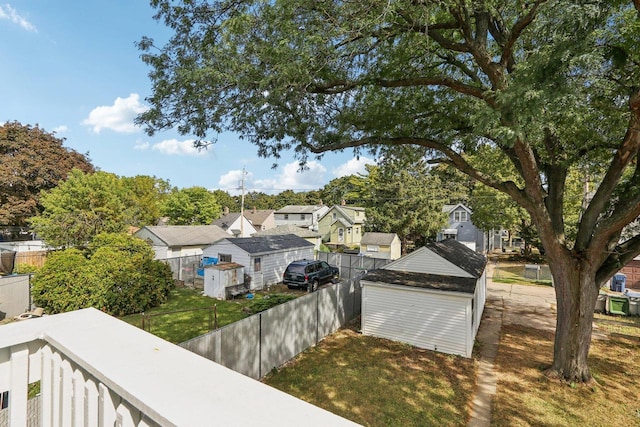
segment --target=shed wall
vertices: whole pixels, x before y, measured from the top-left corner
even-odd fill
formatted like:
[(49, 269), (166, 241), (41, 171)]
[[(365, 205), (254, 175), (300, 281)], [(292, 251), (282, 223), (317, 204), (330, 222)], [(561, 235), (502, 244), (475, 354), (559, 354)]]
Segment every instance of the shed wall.
[(363, 281), (362, 320), (362, 334), (404, 342), (418, 347), (466, 357), (471, 357), (472, 339), (471, 295), (446, 293), (410, 287), (382, 285)]

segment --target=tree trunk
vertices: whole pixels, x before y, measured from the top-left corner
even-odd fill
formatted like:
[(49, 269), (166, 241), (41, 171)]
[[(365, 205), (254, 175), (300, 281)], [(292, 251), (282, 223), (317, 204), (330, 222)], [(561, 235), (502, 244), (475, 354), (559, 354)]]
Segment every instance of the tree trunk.
[(557, 310), (557, 316), (552, 373), (570, 382), (586, 382), (591, 380), (591, 376), (587, 361), (591, 342), (592, 326), (595, 305), (599, 290), (595, 280), (595, 273), (589, 267), (587, 262), (578, 260), (568, 255), (565, 259), (556, 259), (550, 263), (556, 292)]

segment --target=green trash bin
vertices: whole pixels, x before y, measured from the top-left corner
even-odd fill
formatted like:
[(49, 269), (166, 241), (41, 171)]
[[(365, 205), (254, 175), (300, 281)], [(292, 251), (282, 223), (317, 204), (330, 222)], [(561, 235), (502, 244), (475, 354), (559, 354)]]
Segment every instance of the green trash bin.
[(629, 315), (629, 300), (627, 297), (609, 296), (609, 313), (612, 314), (625, 315)]

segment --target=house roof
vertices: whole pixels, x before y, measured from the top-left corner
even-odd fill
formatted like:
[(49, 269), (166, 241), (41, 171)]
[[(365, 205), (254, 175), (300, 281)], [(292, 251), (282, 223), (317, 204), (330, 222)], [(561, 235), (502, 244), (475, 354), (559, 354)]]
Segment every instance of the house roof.
[(293, 234), (264, 236), (242, 238), (227, 238), (226, 240), (240, 248), (246, 252), (252, 254), (271, 252), (282, 250), (299, 248), (314, 247), (313, 243)]
[(471, 209), (461, 203), (457, 203), (459, 204), (444, 205), (442, 209), (442, 211), (446, 213), (450, 213), (454, 211), (459, 207), (461, 207), (465, 210), (470, 213), (472, 213)]
[[(356, 211), (365, 211), (365, 209), (361, 207), (345, 206), (341, 206), (335, 205), (329, 209), (320, 219), (320, 220), (325, 217), (331, 214), (333, 210), (337, 211), (343, 219), (342, 223), (346, 226), (350, 226), (354, 224), (360, 224), (364, 222), (364, 218), (360, 218), (356, 219), (351, 217), (344, 209)], [(333, 220), (332, 225), (336, 222)], [(341, 220), (338, 217), (337, 220)]]
[(230, 235), (218, 226), (214, 225), (198, 225), (194, 226), (182, 225), (170, 225), (168, 226), (145, 226), (144, 228), (156, 236), (169, 247), (188, 246), (209, 245), (214, 243), (229, 236)]
[(236, 221), (237, 221), (241, 214), (236, 212), (232, 212), (234, 213), (229, 213), (220, 217), (220, 218), (214, 221), (213, 220), (213, 225), (217, 225), (218, 226), (224, 230), (228, 230), (231, 225)]
[(398, 285), (418, 288), (474, 294), (476, 283), (476, 278), (446, 276), (382, 269), (377, 269), (369, 272), (363, 276), (361, 280), (385, 284)]
[(280, 225), (270, 229), (257, 232), (252, 235), (252, 236), (256, 237), (260, 236), (277, 235), (293, 234), (299, 237), (304, 238), (311, 238), (322, 237), (319, 233), (313, 231), (307, 228), (296, 226), (292, 224), (287, 224), (285, 225)]
[(361, 245), (388, 245), (392, 244), (397, 237), (398, 236), (394, 233), (365, 232), (361, 239)]
[(274, 212), (280, 214), (306, 214), (310, 214), (323, 207), (325, 205), (288, 205)]
[(267, 218), (275, 212), (274, 210), (244, 210), (244, 216), (255, 225), (262, 225)]

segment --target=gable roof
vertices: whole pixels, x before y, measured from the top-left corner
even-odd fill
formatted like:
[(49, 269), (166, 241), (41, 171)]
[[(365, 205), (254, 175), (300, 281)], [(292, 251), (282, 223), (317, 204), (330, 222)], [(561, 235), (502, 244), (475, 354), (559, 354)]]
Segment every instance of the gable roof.
[(291, 224), (284, 225), (280, 225), (270, 229), (257, 232), (252, 235), (253, 237), (273, 235), (280, 235), (293, 234), (299, 237), (306, 238), (311, 238), (322, 237), (319, 233), (313, 231), (307, 228), (301, 227)]
[(266, 219), (276, 211), (273, 210), (244, 210), (244, 216), (255, 225), (262, 225)]
[[(345, 206), (333, 205), (320, 219), (320, 220), (332, 214), (332, 211), (337, 211), (344, 220), (343, 223), (346, 226), (350, 226), (357, 223), (360, 224), (364, 222), (364, 218), (360, 218), (356, 219), (351, 217), (345, 210), (360, 211), (364, 212), (366, 208), (350, 206)], [(341, 220), (338, 217), (337, 220)], [(349, 223), (347, 225), (345, 221)], [(334, 221), (332, 224), (336, 222)]]
[(476, 279), (472, 278), (445, 276), (421, 273), (399, 271), (384, 269), (377, 269), (365, 274), (361, 280), (380, 283), (420, 288), (474, 294), (476, 285)]
[(246, 252), (252, 254), (271, 252), (290, 249), (314, 247), (314, 244), (304, 239), (293, 234), (287, 234), (285, 235), (281, 235), (263, 236), (243, 238), (226, 238), (227, 241), (235, 245)]
[(274, 212), (280, 214), (297, 214), (295, 213), (302, 214), (310, 214), (325, 206), (323, 205), (288, 205)]
[(146, 226), (137, 232), (146, 229), (157, 237), (169, 247), (207, 245), (212, 244), (222, 239), (226, 238), (230, 235), (218, 226), (214, 225), (198, 225), (194, 226), (182, 225), (168, 225), (164, 226)]
[(236, 221), (240, 218), (241, 214), (237, 212), (232, 212), (234, 213), (229, 213), (220, 217), (220, 218), (214, 221), (213, 220), (213, 225), (217, 225), (224, 230), (230, 229), (228, 228)]
[(394, 233), (365, 232), (361, 239), (361, 245), (388, 245), (392, 244), (397, 237), (398, 236)]
[(446, 240), (431, 243), (425, 246), (443, 258), (461, 268), (476, 279), (481, 277), (485, 268), (487, 261), (486, 257), (476, 252), (465, 245), (453, 239), (446, 239)]
[(459, 204), (445, 205), (443, 206), (442, 211), (446, 213), (450, 213), (454, 211), (459, 208), (459, 207), (464, 209), (466, 211), (471, 214), (472, 210), (463, 204), (461, 203), (457, 203)]

